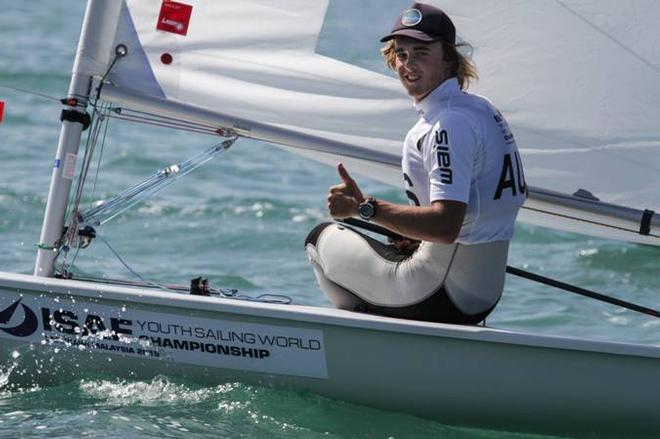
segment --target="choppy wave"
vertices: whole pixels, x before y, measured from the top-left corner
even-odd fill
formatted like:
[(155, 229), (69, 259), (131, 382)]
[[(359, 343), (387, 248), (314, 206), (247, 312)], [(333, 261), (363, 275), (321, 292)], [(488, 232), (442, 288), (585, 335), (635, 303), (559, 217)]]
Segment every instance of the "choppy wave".
[(236, 438), (240, 437), (297, 438), (376, 438), (409, 439), (442, 438), (446, 439), (527, 438), (531, 436), (452, 427), (402, 414), (391, 413), (321, 397), (310, 393), (259, 387), (233, 383), (210, 387), (201, 387), (191, 383), (160, 376), (148, 381), (129, 381), (106, 377), (91, 376), (65, 385), (18, 391), (0, 397), (0, 437), (17, 430), (22, 432), (21, 437), (107, 437)]

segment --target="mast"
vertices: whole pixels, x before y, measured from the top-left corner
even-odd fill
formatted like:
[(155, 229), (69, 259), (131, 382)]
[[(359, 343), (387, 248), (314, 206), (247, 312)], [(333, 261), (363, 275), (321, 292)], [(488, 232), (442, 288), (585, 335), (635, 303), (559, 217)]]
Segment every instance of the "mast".
[(110, 61), (116, 31), (119, 21), (123, 0), (88, 0), (66, 101), (63, 111), (67, 116), (63, 118), (39, 244), (34, 272), (35, 276), (51, 277), (53, 273), (53, 265), (56, 254), (56, 245), (62, 234), (71, 185), (73, 180), (83, 126), (82, 122), (88, 103), (91, 81), (94, 76), (104, 74)]

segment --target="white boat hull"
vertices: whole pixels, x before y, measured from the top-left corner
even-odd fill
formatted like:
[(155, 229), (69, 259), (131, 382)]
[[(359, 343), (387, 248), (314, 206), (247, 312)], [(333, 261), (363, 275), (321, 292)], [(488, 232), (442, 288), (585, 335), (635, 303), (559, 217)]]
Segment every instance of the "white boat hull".
[(660, 348), (519, 333), (488, 328), (414, 322), (313, 307), (270, 304), (170, 293), (146, 289), (0, 273), (0, 361), (13, 369), (10, 383), (60, 381), (72, 378), (80, 371), (105, 373), (144, 380), (160, 374), (184, 377), (208, 385), (232, 381), (307, 389), (326, 396), (438, 420), (447, 424), (507, 430), (576, 435), (594, 434), (617, 437), (658, 437), (660, 430)]

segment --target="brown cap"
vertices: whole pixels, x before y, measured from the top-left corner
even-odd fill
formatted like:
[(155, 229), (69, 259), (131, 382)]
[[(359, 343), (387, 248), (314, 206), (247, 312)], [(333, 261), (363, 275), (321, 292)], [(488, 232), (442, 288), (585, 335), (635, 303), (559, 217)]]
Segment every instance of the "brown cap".
[(407, 37), (426, 42), (443, 41), (448, 43), (455, 44), (456, 33), (454, 25), (449, 17), (439, 8), (426, 4), (416, 2), (401, 13), (397, 19), (390, 34), (382, 38), (380, 41), (385, 42), (399, 36)]

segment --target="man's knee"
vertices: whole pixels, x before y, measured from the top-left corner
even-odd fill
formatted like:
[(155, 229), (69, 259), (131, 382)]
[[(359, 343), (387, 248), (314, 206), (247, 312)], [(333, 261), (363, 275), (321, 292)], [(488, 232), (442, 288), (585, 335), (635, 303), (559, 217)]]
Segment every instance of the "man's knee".
[(331, 222), (325, 222), (319, 224), (312, 229), (307, 236), (305, 240), (305, 248), (309, 244), (316, 246), (318, 241), (319, 237), (325, 228), (335, 223)]

